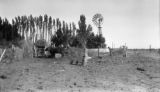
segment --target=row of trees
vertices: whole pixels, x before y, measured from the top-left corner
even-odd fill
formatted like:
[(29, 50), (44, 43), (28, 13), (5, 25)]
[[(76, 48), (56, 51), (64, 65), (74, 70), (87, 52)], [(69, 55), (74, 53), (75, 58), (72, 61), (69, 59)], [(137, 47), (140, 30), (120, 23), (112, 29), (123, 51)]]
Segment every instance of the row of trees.
[(20, 34), (19, 36), (17, 26), (15, 23), (10, 24), (8, 20), (5, 18), (6, 19), (2, 19), (0, 16), (0, 39), (2, 42), (2, 38), (3, 39), (7, 41), (11, 41), (14, 40), (18, 38), (20, 38)]
[(84, 15), (82, 15), (80, 16), (80, 20), (78, 23), (79, 28), (76, 28), (76, 24), (72, 22), (73, 23), (68, 23), (64, 21), (61, 21), (57, 18), (55, 19), (50, 16), (49, 17), (46, 13), (44, 16), (34, 17), (32, 15), (28, 16), (18, 16), (13, 19), (12, 18), (12, 23), (8, 23), (10, 22), (5, 18), (6, 19), (2, 19), (0, 16), (0, 40), (4, 39), (8, 41), (11, 41), (19, 39), (29, 40), (33, 42), (34, 44), (37, 40), (41, 39), (45, 39), (48, 44), (50, 44), (52, 41), (57, 46), (63, 45), (67, 47), (68, 46), (75, 46), (81, 47), (84, 45), (81, 43), (85, 43), (88, 48), (97, 48), (99, 45), (100, 44), (103, 46), (105, 46), (105, 41), (104, 37), (100, 36), (94, 34), (92, 30), (92, 26), (86, 24), (86, 19)]
[(92, 32), (92, 27), (89, 23), (89, 25), (86, 24), (86, 18), (83, 14), (82, 16), (81, 14), (80, 19), (78, 23), (79, 28), (77, 29), (74, 23), (70, 24), (68, 29), (68, 25), (63, 22), (61, 28), (61, 23), (57, 24), (59, 25), (59, 27), (54, 35), (52, 36), (51, 40), (53, 43), (57, 43), (55, 45), (57, 46), (64, 45), (65, 47), (70, 46), (79, 47), (83, 47), (87, 46), (87, 48), (97, 48), (99, 46), (103, 47), (107, 46), (105, 44), (105, 39), (102, 35), (98, 36), (100, 35), (95, 35), (93, 31)]

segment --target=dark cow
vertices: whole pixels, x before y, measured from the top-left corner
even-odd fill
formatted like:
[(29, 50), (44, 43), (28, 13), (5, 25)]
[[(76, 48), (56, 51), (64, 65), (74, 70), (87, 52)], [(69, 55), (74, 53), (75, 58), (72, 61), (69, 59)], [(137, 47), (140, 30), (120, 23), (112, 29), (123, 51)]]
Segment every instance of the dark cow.
[(55, 57), (55, 54), (58, 53), (60, 53), (63, 57), (64, 55), (64, 51), (66, 50), (62, 47), (52, 47), (50, 46), (46, 48), (45, 51), (48, 51), (46, 52), (50, 53), (50, 55), (46, 57)]

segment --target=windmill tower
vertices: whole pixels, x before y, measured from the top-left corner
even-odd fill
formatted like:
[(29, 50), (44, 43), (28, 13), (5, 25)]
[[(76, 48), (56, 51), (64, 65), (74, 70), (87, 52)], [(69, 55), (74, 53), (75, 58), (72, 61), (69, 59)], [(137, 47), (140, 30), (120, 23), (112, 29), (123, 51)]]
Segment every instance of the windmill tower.
[(92, 20), (94, 24), (95, 24), (98, 29), (98, 34), (99, 36), (102, 35), (102, 29), (103, 17), (101, 14), (96, 14), (94, 15)]
[[(95, 24), (98, 29), (98, 33), (99, 39), (102, 35), (102, 30), (103, 16), (100, 14), (98, 13), (94, 15), (92, 19), (93, 23)], [(99, 47), (98, 45), (98, 58), (99, 56), (99, 48), (101, 45), (101, 43)], [(99, 43), (98, 42), (98, 44), (99, 44)]]

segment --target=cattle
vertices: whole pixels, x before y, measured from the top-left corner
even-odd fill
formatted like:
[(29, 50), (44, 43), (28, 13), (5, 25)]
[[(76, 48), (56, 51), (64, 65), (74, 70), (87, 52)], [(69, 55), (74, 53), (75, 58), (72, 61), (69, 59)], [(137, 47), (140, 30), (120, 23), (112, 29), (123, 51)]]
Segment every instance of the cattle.
[(64, 56), (65, 52), (64, 50), (66, 50), (62, 47), (54, 47), (50, 46), (45, 49), (46, 54), (50, 54), (46, 56), (49, 57), (55, 57), (56, 53), (58, 53), (62, 55), (62, 58)]
[(118, 55), (122, 55), (124, 57), (128, 56), (127, 55), (127, 47), (126, 46), (122, 46), (119, 48), (112, 48), (108, 47), (110, 54), (110, 56)]

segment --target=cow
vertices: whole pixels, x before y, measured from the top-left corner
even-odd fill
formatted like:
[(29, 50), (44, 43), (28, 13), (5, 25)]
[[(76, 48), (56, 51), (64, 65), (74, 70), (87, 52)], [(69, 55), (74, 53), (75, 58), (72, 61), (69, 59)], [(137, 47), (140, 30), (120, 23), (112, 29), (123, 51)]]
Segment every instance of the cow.
[(56, 52), (57, 53), (60, 53), (62, 56), (63, 57), (65, 53), (65, 48), (61, 47), (54, 47), (50, 46), (45, 49), (46, 54), (49, 54), (45, 56), (50, 57), (55, 57)]
[(110, 56), (117, 55), (122, 55), (124, 57), (128, 56), (127, 55), (127, 47), (126, 46), (122, 46), (119, 48), (114, 49), (116, 48), (112, 48), (108, 47), (110, 54)]

